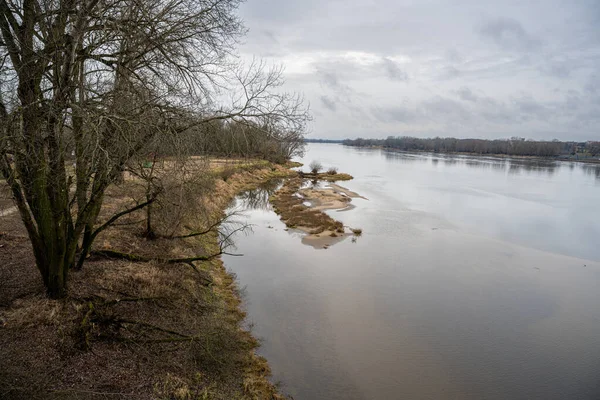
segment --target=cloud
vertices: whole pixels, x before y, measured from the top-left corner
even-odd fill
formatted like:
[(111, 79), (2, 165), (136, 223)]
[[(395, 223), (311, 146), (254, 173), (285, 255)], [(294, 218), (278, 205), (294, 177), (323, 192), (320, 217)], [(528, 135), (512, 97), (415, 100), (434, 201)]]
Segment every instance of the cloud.
[(355, 91), (348, 85), (341, 82), (339, 77), (337, 73), (332, 70), (326, 70), (321, 67), (317, 67), (317, 74), (320, 78), (320, 82), (327, 88), (334, 92), (337, 95), (347, 96), (351, 96)]
[(473, 102), (477, 102), (478, 98), (470, 89), (466, 87), (463, 87), (456, 91), (456, 92), (461, 100), (466, 101)]
[(370, 137), (392, 134), (493, 137), (521, 136), (535, 138), (583, 139), (598, 137), (600, 94), (600, 4), (597, 0), (548, 0), (532, 2), (463, 0), (457, 3), (451, 0), (382, 0), (374, 8), (372, 0), (345, 2), (341, 0), (258, 0), (242, 4), (240, 10), (250, 32), (242, 46), (243, 57), (261, 56), (286, 66), (287, 84), (281, 89), (303, 92), (315, 115), (311, 136)]
[(406, 72), (402, 70), (398, 64), (389, 58), (383, 57), (381, 62), (384, 70), (386, 74), (390, 79), (400, 81), (408, 81), (408, 76)]
[(435, 97), (427, 100), (421, 104), (424, 114), (428, 119), (437, 123), (443, 126), (463, 125), (473, 118), (471, 111), (459, 102), (449, 98), (440, 96)]
[(541, 71), (551, 76), (563, 79), (569, 77), (572, 71), (573, 67), (569, 63), (565, 62), (548, 62), (541, 66)]
[(517, 20), (510, 18), (498, 18), (488, 21), (481, 27), (480, 34), (486, 39), (494, 43), (505, 50), (529, 51), (537, 49), (541, 46), (541, 41), (537, 38), (529, 34)]
[(331, 111), (335, 111), (337, 110), (337, 106), (336, 102), (327, 96), (321, 96), (320, 99), (323, 106), (327, 109)]
[(392, 106), (388, 107), (372, 107), (371, 112), (375, 118), (381, 122), (390, 123), (412, 123), (416, 121), (421, 117), (418, 111), (412, 110), (402, 106)]
[(453, 66), (449, 65), (450, 66), (443, 67), (441, 70), (441, 76), (440, 74), (441, 79), (452, 79), (460, 77), (462, 73), (459, 69)]
[(551, 119), (555, 115), (551, 107), (540, 102), (528, 95), (511, 99), (514, 107), (514, 114), (520, 116), (522, 120), (546, 120)]

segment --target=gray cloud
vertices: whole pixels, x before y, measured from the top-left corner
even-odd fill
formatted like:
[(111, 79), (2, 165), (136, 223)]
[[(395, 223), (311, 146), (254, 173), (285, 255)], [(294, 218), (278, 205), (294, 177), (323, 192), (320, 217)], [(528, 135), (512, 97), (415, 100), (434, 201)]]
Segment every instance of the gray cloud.
[(356, 53), (356, 60), (350, 56), (342, 57), (339, 55), (326, 57), (313, 63), (312, 66), (325, 84), (332, 88), (339, 90), (343, 88), (348, 92), (349, 86), (341, 83), (342, 79), (344, 82), (376, 78), (385, 78), (393, 81), (404, 82), (409, 80), (408, 73), (404, 70), (400, 64), (389, 57), (376, 54), (364, 54), (367, 60), (360, 60), (361, 53)]
[(488, 137), (524, 136), (534, 138), (586, 139), (599, 137), (600, 77), (600, 3), (596, 0), (549, 0), (530, 2), (491, 0), (484, 2), (477, 0), (429, 0), (425, 2), (410, 0), (383, 0), (374, 7), (372, 0), (345, 1), (341, 0), (253, 0), (242, 5), (241, 12), (250, 32), (242, 47), (245, 57), (262, 56), (275, 63), (285, 63), (288, 81), (284, 90), (301, 91), (311, 103), (315, 116), (311, 136), (350, 137), (409, 133), (422, 136), (440, 135)]
[(321, 96), (320, 99), (323, 106), (327, 109), (331, 111), (335, 111), (337, 110), (337, 106), (336, 102), (327, 96)]
[(478, 98), (470, 89), (466, 87), (463, 87), (456, 91), (457, 95), (458, 94), (459, 98), (463, 100), (464, 101), (475, 102), (479, 99)]
[(406, 72), (402, 70), (398, 64), (392, 60), (386, 57), (383, 57), (382, 62), (383, 67), (388, 77), (393, 80), (404, 81), (408, 81), (408, 76)]
[(412, 123), (420, 119), (421, 116), (419, 111), (409, 109), (405, 107), (399, 106), (393, 106), (391, 107), (372, 107), (371, 110), (372, 115), (379, 121), (395, 123), (404, 123), (402, 124)]
[(542, 120), (553, 117), (553, 111), (551, 107), (534, 99), (530, 96), (521, 96), (512, 100), (515, 115), (519, 115), (521, 120)]
[(525, 51), (530, 51), (541, 47), (541, 41), (537, 38), (529, 34), (517, 20), (510, 18), (497, 18), (486, 22), (481, 28), (480, 32), (483, 37), (491, 41), (503, 49)]
[(541, 71), (551, 76), (559, 78), (568, 78), (571, 73), (573, 68), (571, 64), (567, 62), (549, 62), (548, 64), (544, 64), (541, 68)]
[(327, 88), (334, 92), (335, 94), (345, 96), (349, 96), (353, 94), (354, 90), (348, 85), (341, 82), (340, 78), (336, 72), (321, 69), (317, 69), (317, 74), (320, 78), (320, 82)]

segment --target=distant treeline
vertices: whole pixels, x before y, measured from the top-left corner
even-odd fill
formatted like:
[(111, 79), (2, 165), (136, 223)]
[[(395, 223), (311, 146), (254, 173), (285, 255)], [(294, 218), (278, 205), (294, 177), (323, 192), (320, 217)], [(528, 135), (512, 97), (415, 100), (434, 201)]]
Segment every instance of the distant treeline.
[(345, 140), (339, 139), (314, 139), (306, 138), (303, 140), (307, 143), (343, 143), (344, 141)]
[(494, 154), (547, 157), (552, 157), (576, 155), (583, 156), (595, 156), (600, 155), (600, 142), (562, 142), (557, 140), (551, 141), (535, 141), (517, 137), (506, 139), (489, 140), (481, 139), (433, 138), (395, 137), (389, 137), (385, 139), (366, 139), (360, 138), (352, 140), (348, 139), (343, 141), (343, 145), (365, 147), (375, 146), (408, 151), (424, 151), (453, 153), (460, 152), (482, 154)]

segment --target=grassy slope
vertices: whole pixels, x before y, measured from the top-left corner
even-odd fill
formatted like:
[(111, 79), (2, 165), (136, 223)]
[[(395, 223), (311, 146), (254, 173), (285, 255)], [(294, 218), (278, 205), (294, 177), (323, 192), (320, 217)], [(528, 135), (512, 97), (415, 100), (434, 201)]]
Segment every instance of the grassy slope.
[[(242, 326), (245, 317), (234, 276), (228, 274), (219, 258), (197, 264), (197, 271), (187, 264), (167, 265), (90, 258), (82, 271), (71, 274), (69, 298), (59, 301), (46, 300), (33, 260), (29, 243), (16, 215), (0, 218), (0, 263), (0, 399), (263, 399), (280, 398), (275, 387), (268, 380), (270, 370), (265, 360), (254, 353), (258, 343)], [(217, 247), (216, 234), (191, 239), (147, 241), (139, 236), (140, 226), (133, 224), (111, 228), (97, 238), (97, 246), (144, 253), (182, 256), (204, 252), (210, 255)], [(245, 166), (233, 173), (228, 172), (217, 182), (214, 190), (205, 202), (212, 212), (220, 213), (238, 192), (251, 188), (269, 179), (289, 175), (288, 168), (262, 163), (252, 166)], [(117, 193), (107, 197), (108, 208), (125, 200)], [(141, 219), (141, 215), (131, 215), (130, 220)]]

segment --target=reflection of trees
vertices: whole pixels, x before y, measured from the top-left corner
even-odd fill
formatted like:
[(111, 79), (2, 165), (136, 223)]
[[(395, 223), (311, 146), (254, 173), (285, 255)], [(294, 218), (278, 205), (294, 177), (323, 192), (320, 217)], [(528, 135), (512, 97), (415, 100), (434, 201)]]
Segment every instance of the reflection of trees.
[(508, 173), (517, 175), (522, 173), (552, 176), (562, 167), (572, 169), (581, 167), (584, 173), (600, 181), (600, 164), (570, 163), (566, 163), (556, 160), (529, 158), (504, 158), (489, 156), (478, 156), (444, 154), (421, 152), (413, 152), (383, 149), (381, 154), (389, 161), (406, 164), (423, 163), (430, 163), (434, 167), (439, 167), (441, 163), (446, 167), (465, 166), (478, 169), (489, 169), (497, 171), (508, 171)]
[(419, 162), (423, 163), (425, 162), (429, 162), (429, 159), (426, 154), (420, 154), (404, 152), (384, 150), (381, 151), (386, 160), (391, 161), (402, 163), (408, 163)]
[(504, 160), (481, 160), (469, 158), (462, 161), (466, 166), (481, 169), (491, 169), (501, 171), (505, 171), (508, 165)]
[(406, 164), (418, 162), (419, 163), (430, 162), (434, 167), (438, 166), (440, 162), (449, 167), (455, 166), (464, 165), (470, 168), (485, 169), (490, 169), (498, 171), (508, 170), (510, 174), (518, 174), (524, 172), (550, 175), (554, 174), (559, 163), (553, 160), (535, 159), (497, 158), (486, 156), (479, 157), (459, 155), (426, 153), (414, 153), (399, 151), (385, 151), (384, 149), (383, 154), (387, 160)]
[[(532, 141), (517, 137), (501, 140), (470, 139), (438, 138), (390, 137), (386, 139), (367, 139), (345, 140), (343, 144), (349, 146), (378, 146), (405, 151), (419, 151), (455, 153), (490, 154), (498, 154), (528, 156), (540, 156), (545, 157), (571, 153), (574, 149), (576, 152), (578, 146), (575, 142), (543, 141)], [(591, 146), (584, 145), (592, 155), (594, 150), (600, 151), (600, 146)]]
[(542, 173), (550, 175), (554, 174), (558, 165), (557, 161), (539, 160), (500, 159), (484, 158), (462, 157), (447, 157), (442, 159), (444, 165), (449, 166), (464, 165), (470, 168), (485, 169), (490, 169), (498, 171), (508, 170), (509, 174), (519, 174), (522, 172), (542, 174)]
[(514, 174), (519, 174), (524, 171), (530, 174), (532, 173), (552, 175), (555, 173), (558, 163), (554, 161), (536, 160), (511, 160), (506, 160), (509, 167), (509, 173)]
[(596, 164), (597, 165), (583, 164), (581, 166), (583, 171), (588, 175), (593, 176), (594, 176), (596, 180), (600, 181), (600, 165)]
[(461, 161), (455, 158), (447, 157), (448, 158), (443, 158), (442, 160), (445, 166), (454, 166), (460, 164), (458, 163), (462, 163)]
[(245, 191), (240, 194), (237, 198), (242, 202), (242, 206), (247, 209), (259, 209), (266, 210), (270, 209), (269, 196), (275, 192), (279, 188), (283, 181), (282, 179), (272, 179), (260, 185), (257, 189)]

